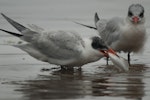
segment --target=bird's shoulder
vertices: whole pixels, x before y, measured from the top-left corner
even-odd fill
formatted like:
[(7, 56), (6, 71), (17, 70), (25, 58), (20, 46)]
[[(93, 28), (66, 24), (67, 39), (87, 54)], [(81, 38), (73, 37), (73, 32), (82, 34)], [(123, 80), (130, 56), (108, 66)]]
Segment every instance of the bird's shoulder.
[(109, 29), (109, 31), (114, 32), (115, 32), (115, 31), (120, 29), (120, 25), (121, 27), (124, 23), (124, 19), (123, 19), (119, 17), (115, 17), (107, 21), (106, 28), (107, 29)]
[(70, 44), (70, 46), (73, 45), (80, 45), (84, 46), (84, 42), (82, 38), (77, 32), (73, 31), (67, 31), (59, 30), (61, 31), (49, 32), (47, 34), (47, 38), (51, 41), (57, 44), (58, 45), (62, 45), (66, 46), (64, 45), (69, 46), (66, 44)]
[(117, 30), (119, 30), (121, 24), (122, 26), (124, 24), (124, 20), (122, 18), (118, 17), (114, 17), (110, 19), (103, 19), (99, 20), (96, 24), (97, 30), (98, 28), (99, 33), (103, 32), (107, 31), (105, 32), (109, 31), (109, 33), (112, 33), (116, 31)]
[(77, 56), (83, 52), (84, 44), (84, 42), (80, 36), (80, 34), (79, 36), (76, 32), (64, 31), (50, 31), (52, 32), (48, 32), (42, 33), (37, 39), (36, 37), (36, 42), (32, 44), (37, 48), (39, 48), (37, 49), (43, 53), (43, 54), (53, 58), (65, 59), (69, 59), (73, 58)]
[(42, 34), (37, 41), (38, 42), (37, 45), (38, 43), (41, 47), (40, 48), (44, 46), (46, 46), (43, 48), (48, 47), (47, 49), (61, 49), (65, 50), (69, 52), (81, 52), (84, 47), (85, 44), (82, 38), (78, 33), (70, 31), (65, 31), (59, 30), (61, 31), (55, 31), (47, 32)]
[(110, 45), (110, 44), (118, 39), (120, 35), (119, 30), (120, 32), (120, 26), (124, 24), (124, 20), (123, 19), (118, 17), (113, 17), (115, 18), (112, 18), (106, 21), (105, 25), (102, 30), (98, 30), (100, 35), (101, 35), (101, 37), (105, 40), (108, 45)]

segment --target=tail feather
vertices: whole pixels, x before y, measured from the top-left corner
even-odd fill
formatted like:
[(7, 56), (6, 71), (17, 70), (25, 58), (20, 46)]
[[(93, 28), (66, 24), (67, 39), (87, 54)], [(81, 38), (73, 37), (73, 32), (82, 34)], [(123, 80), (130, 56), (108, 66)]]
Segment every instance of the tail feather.
[(0, 29), (2, 31), (10, 34), (18, 37), (21, 37), (24, 36), (18, 33), (11, 32), (3, 29)]
[(80, 23), (73, 21), (75, 23), (85, 27), (90, 28), (96, 30), (98, 29), (92, 26), (87, 25)]
[(8, 17), (2, 13), (0, 14), (13, 26), (19, 31), (22, 32), (28, 29), (29, 28), (27, 28), (24, 26), (13, 20)]

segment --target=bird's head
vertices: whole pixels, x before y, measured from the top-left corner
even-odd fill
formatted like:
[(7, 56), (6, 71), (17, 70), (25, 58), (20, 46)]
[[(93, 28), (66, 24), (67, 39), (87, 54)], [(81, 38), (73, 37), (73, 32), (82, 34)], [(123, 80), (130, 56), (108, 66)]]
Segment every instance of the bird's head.
[(92, 38), (92, 44), (91, 44), (93, 49), (95, 49), (99, 51), (103, 56), (108, 57), (109, 56), (108, 53), (112, 53), (114, 55), (118, 56), (116, 52), (112, 49), (108, 47), (104, 41), (99, 37), (95, 37), (97, 36), (93, 37)]
[(140, 23), (144, 23), (145, 22), (144, 11), (144, 7), (142, 5), (138, 4), (133, 4), (131, 5), (130, 5), (128, 10), (128, 14), (127, 18), (128, 18), (130, 22), (131, 20), (131, 23), (136, 24)]

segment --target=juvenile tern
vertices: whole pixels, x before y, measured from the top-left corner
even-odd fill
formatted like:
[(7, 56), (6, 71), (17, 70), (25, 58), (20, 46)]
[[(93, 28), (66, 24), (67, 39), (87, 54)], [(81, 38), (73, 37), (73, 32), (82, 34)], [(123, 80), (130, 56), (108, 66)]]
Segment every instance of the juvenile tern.
[(95, 23), (96, 27), (94, 27), (86, 25), (79, 23), (76, 22), (76, 23), (89, 28), (95, 29), (97, 30), (99, 34), (106, 43), (108, 45), (113, 49), (119, 52), (121, 51), (129, 53), (128, 54), (128, 61), (130, 65), (130, 53), (133, 52), (137, 53), (138, 52), (142, 50), (144, 46), (146, 38), (146, 29), (144, 24), (145, 22), (144, 11), (144, 7), (140, 4), (131, 4), (128, 9), (128, 13), (126, 18), (115, 17), (109, 20), (103, 20), (99, 18), (97, 12), (95, 15)]
[(32, 29), (27, 28), (24, 26), (6, 16), (7, 15), (1, 14), (8, 22), (20, 32), (21, 32), (21, 34), (12, 32), (2, 29), (0, 29), (0, 30), (20, 38), (21, 39), (27, 42), (27, 44), (19, 44), (14, 46), (17, 47), (23, 50), (33, 57), (39, 60), (53, 64), (60, 65), (61, 67), (65, 67), (70, 68), (76, 66), (82, 66), (82, 65), (96, 61), (105, 56), (108, 56), (108, 53), (110, 53), (116, 56), (119, 56), (110, 48), (108, 48), (101, 38), (96, 36), (88, 38), (83, 38), (78, 34), (75, 32), (65, 31), (61, 31), (43, 32), (39, 31), (39, 32), (31, 30)]

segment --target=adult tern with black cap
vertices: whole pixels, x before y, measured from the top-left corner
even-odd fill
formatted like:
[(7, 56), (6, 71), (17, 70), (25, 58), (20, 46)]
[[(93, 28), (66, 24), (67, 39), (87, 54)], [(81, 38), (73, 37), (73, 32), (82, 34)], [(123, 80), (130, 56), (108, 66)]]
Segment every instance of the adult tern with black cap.
[(96, 61), (105, 56), (108, 56), (108, 53), (110, 53), (114, 55), (114, 56), (118, 56), (114, 51), (105, 44), (101, 38), (96, 36), (88, 38), (83, 38), (75, 32), (65, 31), (58, 31), (44, 32), (40, 32), (34, 31), (22, 25), (3, 14), (1, 15), (13, 26), (21, 33), (16, 33), (1, 29), (0, 30), (20, 38), (21, 39), (27, 42), (26, 44), (22, 44), (14, 45), (14, 46), (19, 48), (23, 50), (33, 57), (39, 60), (53, 64), (59, 65), (63, 68), (71, 68), (75, 66), (81, 66), (88, 63)]

